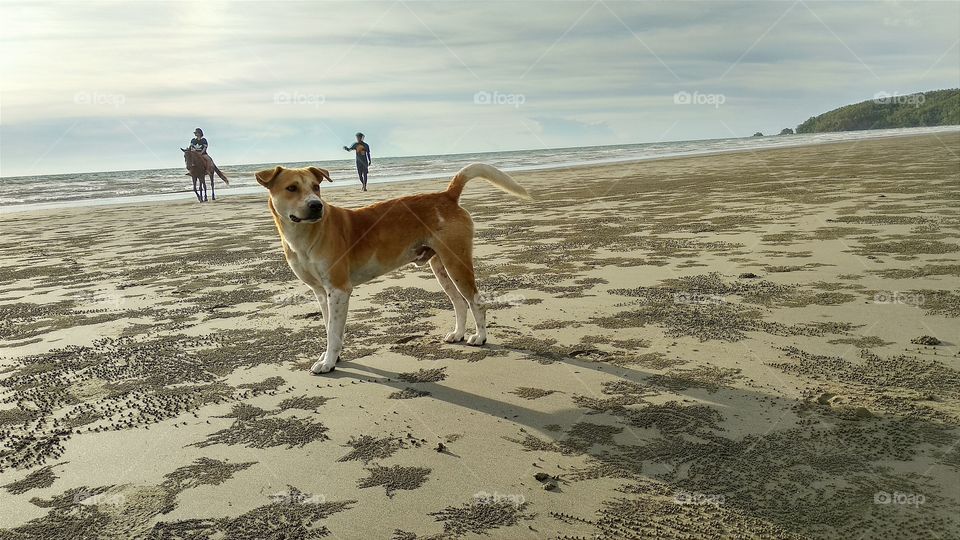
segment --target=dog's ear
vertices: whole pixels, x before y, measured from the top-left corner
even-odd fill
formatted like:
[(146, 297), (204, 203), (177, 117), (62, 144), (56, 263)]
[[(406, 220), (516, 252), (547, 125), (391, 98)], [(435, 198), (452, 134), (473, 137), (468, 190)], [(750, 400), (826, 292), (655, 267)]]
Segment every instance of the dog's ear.
[(329, 174), (327, 170), (316, 167), (309, 167), (308, 169), (321, 183), (325, 180), (332, 183), (333, 181)]
[(259, 184), (267, 188), (269, 188), (274, 179), (284, 170), (282, 166), (277, 166), (273, 169), (269, 169), (257, 172), (255, 176)]

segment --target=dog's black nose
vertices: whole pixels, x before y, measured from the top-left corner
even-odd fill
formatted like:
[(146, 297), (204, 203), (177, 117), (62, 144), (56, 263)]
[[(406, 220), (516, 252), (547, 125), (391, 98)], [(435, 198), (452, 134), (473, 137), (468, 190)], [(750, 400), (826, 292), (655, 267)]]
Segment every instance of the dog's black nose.
[(317, 212), (322, 210), (323, 206), (322, 202), (318, 200), (314, 200), (309, 202), (308, 205), (309, 210), (313, 212)]

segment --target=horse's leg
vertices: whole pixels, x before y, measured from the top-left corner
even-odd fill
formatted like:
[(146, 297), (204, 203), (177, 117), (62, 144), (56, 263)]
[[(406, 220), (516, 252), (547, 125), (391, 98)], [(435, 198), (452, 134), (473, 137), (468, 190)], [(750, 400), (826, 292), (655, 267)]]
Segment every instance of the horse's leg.
[(196, 176), (192, 176), (193, 186), (193, 190), (199, 201), (203, 202), (200, 193), (198, 189), (198, 181)]
[(210, 179), (211, 191), (211, 198), (212, 200), (216, 200), (215, 194), (215, 190), (214, 173), (211, 171), (209, 174)]
[(205, 175), (201, 175), (200, 180), (201, 184), (201, 188), (203, 195), (203, 202), (207, 202), (208, 201), (207, 192), (206, 180)]

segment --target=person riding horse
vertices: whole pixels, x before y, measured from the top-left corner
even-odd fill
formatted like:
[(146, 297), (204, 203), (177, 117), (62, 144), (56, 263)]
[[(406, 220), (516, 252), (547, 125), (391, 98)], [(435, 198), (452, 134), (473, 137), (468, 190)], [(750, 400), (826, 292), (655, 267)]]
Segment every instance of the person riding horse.
[(184, 153), (185, 163), (188, 170), (188, 176), (193, 177), (194, 191), (200, 201), (207, 201), (205, 176), (209, 175), (211, 183), (211, 194), (216, 200), (213, 182), (214, 173), (220, 177), (227, 185), (230, 181), (215, 164), (212, 159), (207, 153), (208, 143), (201, 129), (197, 128), (194, 132), (195, 137), (191, 140), (188, 149), (181, 149)]
[(207, 165), (208, 170), (219, 173), (219, 171), (212, 159), (207, 153), (208, 144), (207, 140), (204, 136), (202, 129), (198, 127), (194, 132), (194, 137), (190, 142), (189, 148), (194, 151), (200, 153)]

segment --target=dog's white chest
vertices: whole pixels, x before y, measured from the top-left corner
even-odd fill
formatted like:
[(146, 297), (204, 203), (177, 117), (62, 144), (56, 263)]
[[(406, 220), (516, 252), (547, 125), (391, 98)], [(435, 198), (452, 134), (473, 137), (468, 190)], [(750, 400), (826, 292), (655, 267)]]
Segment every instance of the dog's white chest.
[(320, 259), (307, 258), (302, 255), (295, 255), (292, 257), (288, 257), (288, 262), (295, 275), (302, 281), (309, 285), (318, 283), (323, 285), (325, 289), (330, 287), (330, 280), (329, 271), (327, 265)]

